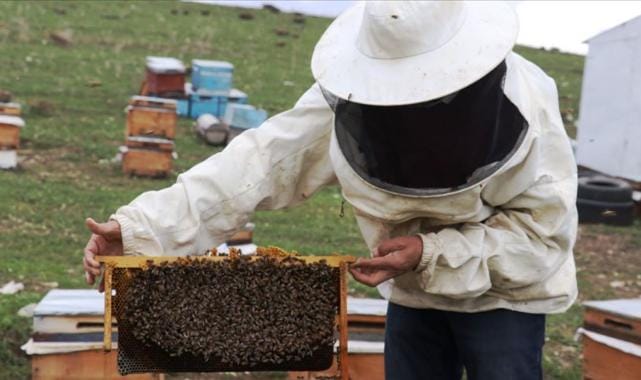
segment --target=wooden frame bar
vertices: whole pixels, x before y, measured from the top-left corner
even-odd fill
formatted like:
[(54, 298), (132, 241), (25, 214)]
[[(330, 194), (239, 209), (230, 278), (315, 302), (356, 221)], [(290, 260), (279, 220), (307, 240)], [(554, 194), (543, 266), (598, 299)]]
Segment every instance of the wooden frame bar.
[[(189, 256), (185, 257), (181, 256), (97, 256), (96, 260), (107, 265), (111, 265), (117, 268), (143, 268), (147, 266), (149, 261), (155, 264), (160, 264), (166, 262), (170, 263), (176, 261), (185, 259), (188, 257), (192, 259), (218, 261), (229, 260), (230, 256)], [(326, 264), (332, 267), (339, 267), (343, 263), (354, 263), (356, 259), (352, 256), (345, 256), (333, 255), (331, 256), (292, 256), (307, 263), (316, 263), (324, 260)], [(248, 257), (252, 260), (258, 259), (262, 256), (253, 255)]]
[(347, 302), (347, 273), (348, 263), (344, 261), (340, 263), (340, 274), (339, 317), (339, 336), (338, 359), (338, 367), (340, 375), (340, 379), (345, 380), (349, 380), (348, 347), (348, 339)]
[(104, 293), (105, 297), (104, 324), (104, 350), (107, 352), (111, 351), (112, 345), (112, 283), (113, 265), (107, 264), (104, 271)]

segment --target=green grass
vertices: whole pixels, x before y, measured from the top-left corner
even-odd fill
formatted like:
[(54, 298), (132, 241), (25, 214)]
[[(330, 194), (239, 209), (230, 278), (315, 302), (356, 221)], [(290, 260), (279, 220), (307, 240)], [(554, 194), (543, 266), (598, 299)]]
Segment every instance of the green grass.
[[(174, 182), (177, 174), (217, 151), (195, 138), (187, 120), (181, 120), (176, 140), (175, 173), (163, 180), (129, 178), (122, 175), (119, 166), (110, 162), (122, 141), (125, 122), (123, 109), (129, 97), (137, 92), (144, 73), (144, 58), (148, 55), (169, 55), (189, 63), (192, 58), (229, 60), (235, 64), (235, 86), (248, 93), (252, 104), (265, 108), (272, 114), (289, 108), (313, 81), (308, 67), (313, 47), (330, 20), (308, 17), (303, 25), (292, 23), (292, 15), (250, 10), (255, 18), (249, 21), (239, 20), (237, 9), (171, 2), (22, 2), (0, 2), (0, 88), (14, 93), (16, 101), (23, 105), (27, 127), (23, 130), (20, 154), (24, 159), (20, 171), (0, 171), (0, 284), (13, 280), (25, 282), (26, 290), (14, 296), (0, 296), (0, 378), (27, 378), (30, 372), (29, 359), (18, 349), (29, 337), (30, 321), (16, 315), (18, 308), (40, 299), (45, 292), (42, 282), (57, 281), (61, 287), (76, 288), (85, 287), (81, 263), (82, 251), (88, 235), (82, 222), (87, 215), (103, 221), (119, 206), (127, 203), (141, 192), (165, 187)], [(254, 219), (257, 225), (256, 242), (262, 245), (276, 245), (310, 254), (338, 252), (363, 256), (367, 252), (349, 206), (344, 217), (339, 217), (342, 199), (338, 188), (327, 188), (303, 205), (289, 210), (257, 214)], [(559, 82), (561, 107), (573, 120), (577, 117), (583, 57), (519, 47), (517, 51), (538, 64)], [(569, 313), (550, 318), (550, 340), (567, 340), (568, 332), (580, 324), (581, 310), (576, 306)], [(568, 368), (560, 366), (554, 356), (546, 354), (546, 373), (555, 378), (580, 378), (578, 359)], [(72, 29), (73, 41), (70, 47), (57, 46), (49, 39), (50, 32)], [(374, 296), (376, 291), (353, 282), (349, 286), (354, 294)], [(291, 35), (280, 38), (272, 31), (276, 28), (287, 29)], [(568, 122), (569, 133), (574, 134), (573, 124)], [(284, 41), (286, 46), (278, 47), (277, 41)]]

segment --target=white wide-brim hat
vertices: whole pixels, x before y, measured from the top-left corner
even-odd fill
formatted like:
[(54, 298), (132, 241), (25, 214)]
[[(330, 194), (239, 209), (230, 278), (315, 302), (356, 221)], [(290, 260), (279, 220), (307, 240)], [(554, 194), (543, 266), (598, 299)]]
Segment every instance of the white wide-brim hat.
[(374, 105), (400, 105), (424, 102), (451, 94), (477, 81), (502, 62), (514, 46), (518, 31), (518, 20), (512, 6), (504, 2), (482, 1), (367, 1), (359, 2), (341, 14), (327, 29), (315, 47), (312, 58), (311, 67), (315, 80), (326, 90), (336, 96), (358, 103)]

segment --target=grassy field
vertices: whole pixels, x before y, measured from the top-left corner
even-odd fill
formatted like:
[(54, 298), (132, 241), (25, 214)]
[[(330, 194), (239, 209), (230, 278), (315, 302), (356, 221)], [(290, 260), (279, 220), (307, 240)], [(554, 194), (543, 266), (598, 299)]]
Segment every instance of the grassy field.
[[(163, 180), (129, 178), (121, 174), (119, 165), (111, 161), (124, 139), (124, 109), (129, 96), (137, 92), (144, 72), (144, 58), (148, 55), (169, 55), (189, 63), (192, 58), (229, 60), (235, 64), (235, 85), (249, 94), (251, 103), (266, 109), (272, 114), (287, 109), (313, 81), (308, 67), (313, 46), (330, 20), (309, 17), (304, 24), (292, 23), (292, 15), (248, 10), (255, 18), (241, 21), (238, 9), (169, 2), (0, 2), (0, 89), (11, 91), (23, 106), (27, 126), (23, 131), (20, 170), (0, 172), (0, 285), (12, 280), (25, 283), (25, 290), (15, 295), (0, 297), (0, 379), (28, 378), (30, 372), (29, 359), (18, 349), (29, 337), (31, 320), (15, 315), (22, 306), (39, 300), (55, 281), (60, 288), (85, 288), (81, 264), (82, 250), (88, 236), (82, 221), (88, 216), (104, 221), (114, 210), (144, 191), (163, 188), (174, 182), (177, 174), (217, 151), (194, 137), (188, 120), (181, 121), (176, 141), (175, 173)], [(320, 192), (303, 206), (288, 210), (255, 215), (257, 244), (275, 245), (312, 254), (335, 252), (357, 255), (367, 254), (350, 209), (342, 219), (340, 189), (330, 188)], [(619, 258), (604, 266), (607, 250), (619, 247), (609, 258), (624, 253), (623, 259), (638, 257), (641, 238), (631, 230), (594, 228), (584, 229), (577, 253), (582, 299), (641, 294), (641, 279)], [(571, 337), (581, 322), (581, 308), (575, 305), (568, 313), (549, 318), (545, 363), (547, 378), (580, 379), (580, 347)], [(544, 68), (559, 84), (561, 106), (570, 134), (574, 134), (573, 121), (577, 116), (583, 57), (520, 47), (516, 50)], [(63, 30), (72, 33), (72, 43), (65, 47), (54, 43), (49, 34)], [(351, 282), (352, 294), (374, 296), (373, 290)], [(614, 267), (625, 287), (609, 287)], [(289, 31), (289, 36), (276, 36), (276, 28)]]

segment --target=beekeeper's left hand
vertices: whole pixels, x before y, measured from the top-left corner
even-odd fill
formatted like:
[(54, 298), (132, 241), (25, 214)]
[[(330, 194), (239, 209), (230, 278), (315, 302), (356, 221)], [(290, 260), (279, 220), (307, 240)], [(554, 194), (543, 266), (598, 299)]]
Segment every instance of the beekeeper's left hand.
[(371, 259), (358, 259), (357, 262), (350, 266), (350, 272), (357, 281), (370, 286), (375, 286), (387, 280), (407, 272), (415, 269), (421, 260), (423, 248), (422, 239), (418, 236), (404, 236), (386, 240), (380, 243), (376, 248)]

